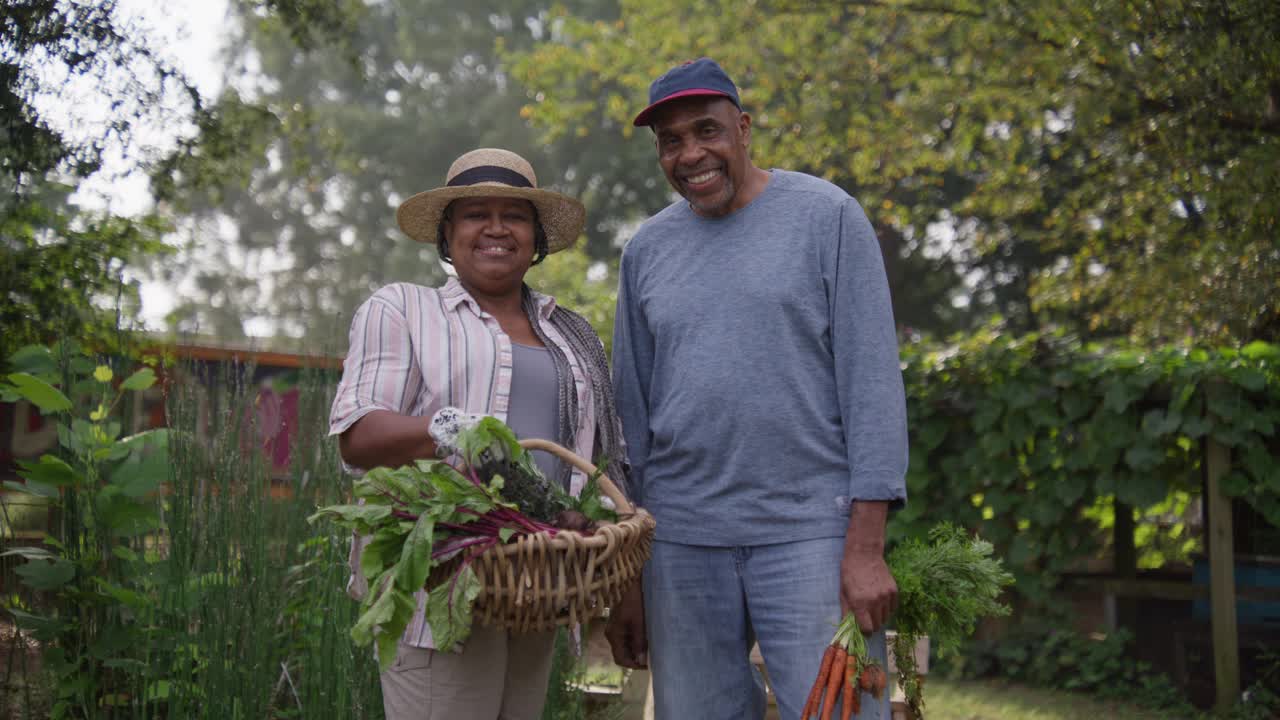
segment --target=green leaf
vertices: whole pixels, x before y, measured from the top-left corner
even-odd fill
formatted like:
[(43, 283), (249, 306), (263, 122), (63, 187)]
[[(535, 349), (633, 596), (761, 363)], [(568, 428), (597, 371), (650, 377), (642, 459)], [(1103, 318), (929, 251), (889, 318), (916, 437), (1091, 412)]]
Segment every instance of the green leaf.
[(116, 444), (117, 448), (123, 448), (129, 459), (110, 472), (110, 482), (128, 497), (141, 498), (157, 491), (163, 483), (169, 479), (170, 467), (167, 438), (167, 434), (162, 431), (152, 431), (128, 438)]
[[(89, 652), (92, 657), (104, 660), (104, 665), (113, 661), (108, 659), (120, 654), (138, 641), (136, 635), (127, 628), (116, 624), (111, 624), (100, 628), (89, 646)], [(114, 667), (124, 666), (124, 661), (117, 660)], [(104, 584), (99, 581), (99, 585)]]
[(159, 526), (159, 513), (151, 502), (128, 496), (116, 485), (107, 485), (98, 492), (96, 499), (96, 505), (99, 517), (114, 537), (133, 537), (153, 530)]
[(1145, 443), (1139, 443), (1128, 448), (1124, 453), (1125, 463), (1134, 470), (1140, 473), (1150, 471), (1160, 464), (1164, 458), (1164, 454), (1158, 447)]
[(8, 379), (22, 397), (38, 407), (42, 412), (59, 412), (71, 409), (72, 403), (62, 392), (47, 382), (28, 373), (19, 372), (8, 375)]
[(617, 522), (618, 516), (616, 511), (604, 505), (602, 494), (597, 478), (594, 476), (589, 478), (579, 495), (574, 502), (575, 508), (592, 521)]
[(75, 485), (82, 480), (82, 473), (57, 456), (45, 454), (36, 461), (19, 461), (18, 465), (20, 469), (19, 475), (27, 480), (31, 480), (54, 487), (62, 487)]
[(383, 528), (376, 532), (371, 542), (367, 544), (361, 559), (361, 566), (366, 579), (371, 583), (376, 582), (389, 567), (394, 567), (396, 560), (401, 556), (406, 537), (393, 528)]
[(1237, 384), (1251, 392), (1258, 392), (1264, 389), (1267, 383), (1267, 378), (1263, 373), (1251, 368), (1239, 368), (1231, 371), (1231, 379)]
[(508, 526), (503, 528), (498, 531), (499, 541), (504, 544), (508, 542), (510, 538), (514, 535), (516, 531)]
[(416, 604), (412, 595), (407, 595), (395, 588), (393, 583), (387, 582), (384, 587), (385, 591), (377, 595), (376, 599), (360, 617), (351, 632), (352, 639), (359, 645), (367, 645), (374, 641), (374, 629), (377, 628), (376, 647), (380, 666), (384, 672), (395, 660), (397, 644), (416, 608)]
[(123, 605), (136, 609), (143, 609), (152, 604), (151, 599), (146, 595), (111, 582), (101, 578), (94, 578), (94, 583), (102, 592)]
[(1071, 393), (1063, 396), (1062, 401), (1066, 422), (1073, 422), (1085, 416), (1093, 409), (1095, 402), (1092, 398), (1080, 393)]
[(5, 610), (15, 618), (16, 623), (19, 628), (40, 634), (53, 632), (64, 624), (55, 618), (38, 615), (24, 611), (14, 607), (9, 607)]
[(1184, 418), (1181, 425), (1181, 432), (1194, 439), (1198, 439), (1208, 433), (1213, 428), (1213, 421), (1207, 417), (1196, 415), (1198, 416), (1189, 416)]
[(1112, 381), (1104, 396), (1104, 408), (1113, 413), (1119, 414), (1124, 412), (1137, 398), (1141, 396), (1142, 390), (1135, 386), (1125, 382)]
[(1082, 498), (1087, 488), (1083, 482), (1078, 482), (1071, 479), (1064, 479), (1053, 483), (1055, 496), (1064, 505), (1072, 505)]
[(378, 523), (392, 515), (392, 507), (385, 505), (364, 504), (366, 505), (338, 505), (321, 508), (308, 518), (308, 522), (313, 523), (322, 518), (328, 518), (342, 526), (357, 530), (363, 534), (369, 534)]
[(1167, 412), (1160, 410), (1151, 410), (1144, 414), (1142, 422), (1142, 432), (1146, 437), (1154, 440), (1168, 434), (1175, 433), (1181, 424), (1182, 418), (1176, 412)]
[(71, 359), (69, 364), (72, 372), (81, 375), (89, 375), (96, 369), (96, 364), (90, 359), (81, 355), (74, 355)]
[(135, 562), (139, 559), (137, 553), (128, 547), (120, 545), (112, 546), (112, 555), (127, 562)]
[(400, 637), (389, 632), (385, 632), (377, 636), (376, 653), (379, 662), (380, 672), (386, 672), (394, 662), (397, 654)]
[(151, 387), (156, 381), (156, 376), (154, 371), (150, 368), (145, 367), (136, 371), (125, 380), (121, 385), (121, 389), (132, 391), (142, 391)]
[(1116, 490), (1116, 496), (1123, 502), (1135, 507), (1147, 507), (1165, 499), (1169, 492), (1169, 485), (1164, 479), (1153, 474), (1145, 473), (1130, 473), (1117, 483)]
[(397, 586), (404, 591), (412, 593), (423, 588), (431, 568), (431, 554), (434, 531), (434, 521), (429, 515), (422, 515), (406, 538), (401, 554), (395, 581)]
[(57, 365), (52, 353), (46, 346), (31, 345), (21, 348), (12, 354), (9, 359), (10, 366), (16, 371), (38, 375), (48, 375), (54, 373), (57, 369)]
[[(394, 615), (397, 591), (391, 583), (385, 583), (375, 592), (371, 596), (372, 602), (363, 611), (350, 632), (352, 638), (359, 646), (366, 646), (372, 642), (374, 629), (389, 623)], [(385, 632), (390, 628), (383, 628)]]
[(470, 635), (472, 620), (472, 608), (481, 588), (479, 581), (471, 567), (466, 565), (454, 577), (433, 588), (428, 594), (426, 613), (427, 621), (432, 630), (433, 638), (438, 648), (451, 648), (465, 640)]
[(1259, 340), (1250, 343), (1241, 349), (1241, 355), (1251, 360), (1280, 360), (1280, 345), (1272, 344)]
[(68, 583), (75, 577), (76, 567), (72, 562), (59, 558), (51, 562), (38, 560), (26, 563), (16, 568), (14, 572), (20, 576), (26, 585), (40, 591), (51, 591), (59, 589)]

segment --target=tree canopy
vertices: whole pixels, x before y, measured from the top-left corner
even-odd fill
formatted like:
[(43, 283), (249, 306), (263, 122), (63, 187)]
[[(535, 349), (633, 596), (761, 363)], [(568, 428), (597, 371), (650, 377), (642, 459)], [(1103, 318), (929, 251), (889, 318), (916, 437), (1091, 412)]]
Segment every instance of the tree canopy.
[[(131, 36), (118, 15), (115, 2), (56, 2), (52, 0), (15, 0), (0, 7), (0, 255), (0, 322), (0, 358), (26, 343), (50, 340), (61, 335), (85, 335), (107, 342), (113, 328), (133, 322), (127, 315), (138, 307), (137, 281), (126, 278), (123, 268), (140, 255), (162, 252), (161, 225), (153, 218), (129, 219), (81, 209), (67, 200), (80, 181), (101, 169), (104, 150), (110, 144), (127, 145), (136, 125), (150, 117), (168, 91), (192, 93), (190, 86), (146, 44)], [(59, 102), (98, 104), (109, 110), (101, 121), (51, 123), (45, 113)]]
[[(445, 277), (432, 246), (412, 242), (395, 227), (394, 208), (409, 195), (441, 185), (450, 162), (471, 147), (504, 146), (529, 158), (539, 175), (539, 182), (581, 197), (588, 206), (587, 253), (603, 261), (615, 256), (616, 219), (659, 204), (666, 191), (645, 162), (615, 148), (611, 138), (566, 138), (557, 143), (541, 143), (521, 113), (526, 93), (502, 67), (498, 49), (529, 49), (538, 38), (550, 38), (549, 3), (442, 0), (435, 2), (390, 2), (363, 6), (343, 44), (307, 49), (286, 41), (287, 27), (255, 21), (255, 9), (240, 7), (240, 32), (231, 50), (237, 71), (256, 70), (253, 84), (210, 108), (208, 128), (154, 172), (159, 195), (206, 222), (193, 236), (188, 256), (202, 258), (193, 274), (197, 290), (175, 314), (183, 327), (202, 327), (226, 338), (244, 335), (246, 318), (266, 314), (287, 333), (328, 340), (342, 331), (353, 310), (379, 286), (396, 280), (435, 284)], [(585, 0), (574, 4), (574, 11), (589, 16), (610, 5)], [(200, 254), (204, 248), (228, 244), (234, 251), (214, 259)], [(584, 280), (574, 277), (565, 290), (576, 293)], [(215, 144), (229, 152), (209, 152)]]
[[(741, 85), (744, 104), (754, 115), (757, 164), (805, 170), (839, 183), (864, 203), (886, 247), (892, 277), (895, 257), (952, 257), (966, 277), (969, 302), (988, 305), (1018, 328), (1059, 325), (1090, 335), (1127, 334), (1149, 340), (1275, 338), (1280, 329), (1280, 248), (1275, 239), (1280, 208), (1280, 50), (1272, 32), (1280, 23), (1280, 6), (1264, 0), (1206, 4), (1195, 0), (1061, 3), (865, 0), (834, 3), (784, 0), (758, 2), (623, 0), (616, 21), (557, 15), (554, 36), (527, 53), (511, 55), (515, 76), (530, 89), (526, 114), (550, 134), (634, 136), (626, 120), (642, 105), (648, 81), (678, 62), (704, 55), (718, 59)], [(914, 272), (908, 282), (929, 282), (936, 274)]]

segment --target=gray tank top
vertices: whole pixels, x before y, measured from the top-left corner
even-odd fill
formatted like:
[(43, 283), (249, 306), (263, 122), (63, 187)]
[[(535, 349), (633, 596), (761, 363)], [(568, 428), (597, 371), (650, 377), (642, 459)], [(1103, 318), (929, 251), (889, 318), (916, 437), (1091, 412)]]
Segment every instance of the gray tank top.
[[(507, 423), (519, 439), (538, 438), (556, 441), (558, 420), (558, 390), (555, 366), (549, 351), (545, 348), (512, 343), (513, 355), (513, 366), (508, 408)], [(545, 477), (553, 480), (557, 477), (560, 461), (552, 455), (543, 451), (533, 451), (532, 456)]]

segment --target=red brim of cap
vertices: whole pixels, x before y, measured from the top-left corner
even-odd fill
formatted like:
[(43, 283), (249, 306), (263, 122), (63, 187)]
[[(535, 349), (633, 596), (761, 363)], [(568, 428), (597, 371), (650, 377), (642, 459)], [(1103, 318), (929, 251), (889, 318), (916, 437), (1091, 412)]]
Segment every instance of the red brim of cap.
[(638, 114), (633, 121), (633, 125), (637, 127), (650, 126), (650, 115), (658, 108), (664, 104), (683, 97), (702, 96), (716, 96), (730, 98), (728, 94), (717, 90), (709, 89), (694, 88), (676, 92), (658, 100), (647, 107)]

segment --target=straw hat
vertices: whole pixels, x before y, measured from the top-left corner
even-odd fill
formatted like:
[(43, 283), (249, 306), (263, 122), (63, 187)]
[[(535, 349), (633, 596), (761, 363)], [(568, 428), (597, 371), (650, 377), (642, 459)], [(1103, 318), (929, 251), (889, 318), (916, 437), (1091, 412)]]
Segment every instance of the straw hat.
[(527, 199), (537, 207), (539, 220), (547, 236), (548, 252), (553, 253), (571, 247), (582, 232), (585, 222), (585, 208), (578, 200), (559, 193), (538, 188), (536, 176), (531, 165), (516, 153), (501, 149), (483, 148), (470, 151), (454, 161), (447, 173), (445, 186), (419, 193), (407, 199), (399, 206), (396, 215), (399, 226), (410, 237), (420, 242), (437, 243), (438, 227), (448, 204), (455, 199), (475, 197), (507, 197)]

